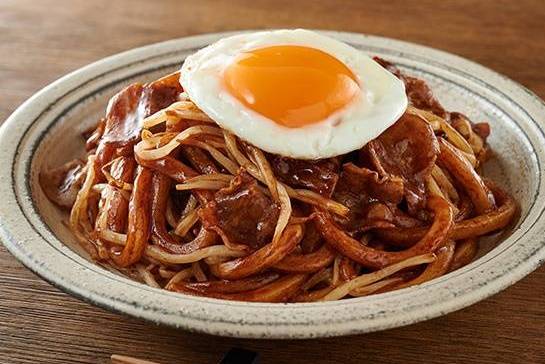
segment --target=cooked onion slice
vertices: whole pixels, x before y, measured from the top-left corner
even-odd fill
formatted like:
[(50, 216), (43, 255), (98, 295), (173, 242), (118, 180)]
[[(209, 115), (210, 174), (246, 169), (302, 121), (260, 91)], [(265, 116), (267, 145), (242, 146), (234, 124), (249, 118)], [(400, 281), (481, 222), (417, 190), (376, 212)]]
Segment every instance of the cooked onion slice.
[(280, 211), (277, 223), (275, 229), (273, 237), (273, 244), (280, 238), (283, 232), (290, 221), (290, 217), (292, 213), (291, 202), (286, 190), (284, 186), (280, 184), (277, 185), (279, 203), (280, 201)]
[(214, 174), (202, 175), (188, 179), (185, 183), (176, 185), (176, 190), (208, 189), (215, 190), (228, 186), (233, 177), (232, 175), (223, 174), (219, 173)]
[(364, 286), (354, 289), (349, 292), (349, 295), (353, 297), (360, 297), (369, 295), (375, 293), (380, 290), (387, 287), (403, 282), (403, 279), (400, 277), (393, 277), (391, 278), (387, 278), (374, 283), (369, 285)]
[(180, 282), (189, 278), (193, 276), (193, 269), (191, 268), (187, 268), (178, 272), (173, 276), (170, 279), (167, 283), (164, 288), (168, 290), (172, 287), (172, 285)]
[(187, 100), (183, 100), (174, 103), (165, 109), (163, 109), (147, 117), (143, 121), (143, 128), (147, 129), (165, 122), (169, 119), (169, 114), (175, 116), (176, 120), (193, 120), (211, 123), (214, 122), (192, 102)]
[(89, 156), (85, 169), (86, 171), (86, 176), (82, 186), (78, 192), (73, 206), (70, 215), (69, 223), (72, 231), (84, 248), (91, 256), (94, 260), (99, 256), (96, 248), (89, 237), (89, 235), (93, 229), (89, 220), (87, 212), (89, 198), (95, 181), (95, 155)]
[[(268, 161), (262, 151), (252, 146), (249, 146), (249, 150), (251, 151), (253, 158), (260, 172), (260, 174), (263, 178), (272, 196), (274, 201), (279, 201), (279, 197), (278, 184), (271, 167)], [(286, 192), (286, 197), (289, 201), (289, 197)], [(283, 188), (285, 192), (285, 188), (283, 187)]]
[(214, 256), (233, 257), (239, 257), (244, 255), (245, 253), (240, 251), (234, 250), (222, 245), (216, 245), (197, 250), (189, 254), (172, 254), (167, 252), (156, 246), (148, 246), (146, 250), (146, 256), (165, 264), (186, 264), (195, 262), (205, 258)]
[(419, 265), (433, 262), (435, 259), (435, 255), (431, 253), (409, 258), (400, 262), (393, 264), (375, 272), (359, 276), (335, 288), (321, 299), (323, 301), (328, 301), (341, 299), (347, 295), (352, 291), (371, 284), (387, 277), (403, 269)]
[(161, 287), (157, 282), (155, 279), (154, 275), (150, 272), (150, 268), (154, 267), (153, 266), (149, 267), (145, 267), (141, 264), (136, 264), (136, 268), (142, 279), (147, 285), (156, 288), (161, 288)]
[(181, 132), (166, 144), (158, 148), (152, 149), (151, 150), (149, 142), (142, 141), (137, 144), (134, 149), (135, 153), (140, 159), (147, 160), (159, 159), (168, 155), (182, 143), (191, 137), (199, 135), (222, 135), (221, 131), (218, 127), (208, 126), (192, 126)]
[(175, 233), (180, 236), (184, 237), (197, 222), (199, 219), (198, 213), (198, 209), (194, 209), (188, 213), (181, 218), (175, 229)]
[(197, 140), (188, 140), (187, 143), (189, 145), (195, 146), (205, 150), (222, 166), (231, 174), (236, 175), (238, 171), (238, 165), (222, 153), (217, 149), (212, 146), (209, 141), (204, 142)]
[(432, 171), (432, 175), (435, 180), (442, 191), (445, 192), (450, 201), (456, 204), (460, 201), (460, 197), (456, 189), (452, 183), (450, 179), (442, 169), (440, 166), (434, 165)]

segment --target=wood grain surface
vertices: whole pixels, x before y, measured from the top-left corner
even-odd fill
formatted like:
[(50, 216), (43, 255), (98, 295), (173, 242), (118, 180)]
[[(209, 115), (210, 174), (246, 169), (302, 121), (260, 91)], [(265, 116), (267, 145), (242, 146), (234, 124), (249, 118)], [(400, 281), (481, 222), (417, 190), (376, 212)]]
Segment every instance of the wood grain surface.
[[(368, 33), (408, 40), (452, 52), (481, 63), (514, 79), (545, 98), (545, 1), (332, 1), (257, 0), (241, 1), (58, 1), (0, 0), (0, 121), (4, 120), (15, 108), (37, 90), (66, 73), (105, 56), (146, 44), (193, 34), (249, 28), (298, 27), (341, 30)], [(104, 311), (60, 292), (29, 272), (0, 246), (0, 363), (107, 363), (111, 353), (131, 355), (164, 363), (216, 363), (228, 348), (236, 346), (260, 352), (263, 363), (545, 363), (545, 266), (502, 293), (468, 308), (431, 321), (378, 333), (351, 337), (306, 341), (272, 341), (240, 340), (207, 336), (164, 328)]]

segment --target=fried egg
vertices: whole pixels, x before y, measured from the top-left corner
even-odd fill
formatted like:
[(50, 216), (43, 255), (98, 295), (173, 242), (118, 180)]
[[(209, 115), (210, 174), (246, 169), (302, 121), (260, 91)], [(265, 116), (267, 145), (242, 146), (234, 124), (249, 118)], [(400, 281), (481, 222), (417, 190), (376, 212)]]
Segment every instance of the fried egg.
[(379, 135), (396, 121), (404, 112), (408, 103), (403, 83), (393, 75), (360, 51), (340, 41), (308, 30), (298, 29), (246, 33), (224, 38), (186, 58), (181, 70), (180, 82), (189, 99), (221, 127), (231, 132), (243, 140), (267, 152), (299, 159), (319, 159), (341, 155), (360, 148)]

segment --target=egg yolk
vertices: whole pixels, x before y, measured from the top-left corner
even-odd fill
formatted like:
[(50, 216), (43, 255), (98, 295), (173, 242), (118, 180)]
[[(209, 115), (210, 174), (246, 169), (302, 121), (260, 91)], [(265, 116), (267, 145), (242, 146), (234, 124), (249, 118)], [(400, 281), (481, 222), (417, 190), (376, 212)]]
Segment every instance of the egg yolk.
[(237, 99), (247, 107), (285, 127), (296, 128), (320, 122), (348, 104), (361, 91), (354, 75), (348, 67), (336, 58), (322, 51), (310, 47), (285, 45), (267, 47), (242, 53), (227, 67), (223, 75), (226, 88)]

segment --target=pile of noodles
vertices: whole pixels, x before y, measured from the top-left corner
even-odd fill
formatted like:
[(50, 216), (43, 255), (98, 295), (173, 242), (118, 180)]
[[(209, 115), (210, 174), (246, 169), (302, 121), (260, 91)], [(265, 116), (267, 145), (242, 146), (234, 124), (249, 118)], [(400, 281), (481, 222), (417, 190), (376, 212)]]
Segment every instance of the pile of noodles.
[[(277, 178), (266, 154), (218, 126), (181, 93), (173, 103), (140, 120), (139, 135), (128, 135), (133, 142), (121, 143), (112, 151), (104, 147), (104, 119), (90, 135), (89, 151), (83, 164), (55, 176), (59, 190), (76, 188), (75, 200), (65, 204), (70, 210), (69, 226), (81, 244), (98, 263), (110, 266), (151, 286), (187, 294), (234, 300), (272, 302), (294, 302), (327, 301), (388, 291), (423, 283), (469, 263), (477, 253), (479, 237), (502, 229), (511, 222), (516, 209), (513, 199), (493, 183), (482, 178), (476, 171), (484, 159), (486, 144), (466, 118), (454, 125), (432, 111), (410, 106), (406, 114), (425, 121), (434, 132), (439, 148), (437, 161), (425, 179), (425, 205), (420, 213), (407, 219), (416, 223), (372, 227), (360, 234), (352, 234), (344, 229), (342, 223), (351, 209), (327, 194), (291, 186)], [(279, 207), (273, 235), (267, 243), (259, 246), (229, 240), (219, 229), (206, 228), (202, 221), (202, 209), (213, 201), (220, 191), (227, 191), (235, 181), (240, 182), (241, 172), (257, 182), (258, 189)], [(303, 243), (311, 233), (318, 235), (312, 244)], [(406, 200), (398, 205), (400, 211), (407, 211)]]

